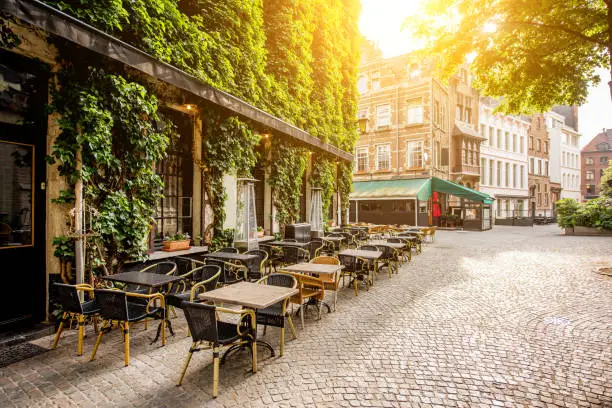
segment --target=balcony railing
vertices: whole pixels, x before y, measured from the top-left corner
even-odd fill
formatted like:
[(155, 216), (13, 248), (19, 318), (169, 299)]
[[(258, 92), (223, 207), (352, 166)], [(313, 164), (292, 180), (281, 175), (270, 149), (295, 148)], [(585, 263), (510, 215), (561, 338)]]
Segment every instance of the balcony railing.
[(452, 171), (455, 173), (469, 174), (472, 175), (479, 175), (480, 173), (480, 166), (478, 165), (474, 165), (460, 164), (455, 166), (454, 166)]

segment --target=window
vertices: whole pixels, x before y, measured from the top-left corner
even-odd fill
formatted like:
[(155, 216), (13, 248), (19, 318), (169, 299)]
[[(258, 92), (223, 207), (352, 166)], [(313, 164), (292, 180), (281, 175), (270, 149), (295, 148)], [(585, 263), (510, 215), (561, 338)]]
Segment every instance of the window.
[(529, 137), (529, 144), (528, 148), (531, 149), (533, 149), (533, 137)]
[(497, 129), (497, 148), (502, 149), (502, 131), (499, 129)]
[(524, 143), (525, 139), (522, 135), (520, 138), (520, 153), (524, 153)]
[(422, 105), (422, 98), (415, 98), (407, 101), (408, 108), (407, 113), (407, 123), (411, 124), (418, 123), (423, 123), (423, 117), (424, 109)]
[(596, 149), (600, 151), (603, 151), (610, 150), (610, 145), (608, 143), (604, 142), (597, 144)]
[(536, 139), (536, 151), (539, 152), (541, 151), (541, 141), (540, 139)]
[(368, 171), (368, 148), (364, 147), (365, 148), (358, 148), (356, 152), (356, 167), (357, 172), (364, 172)]
[(480, 176), (481, 180), (480, 181), (482, 185), (486, 184), (486, 179), (485, 181), (486, 173), (486, 159), (482, 158), (481, 157), (480, 164)]
[(510, 165), (509, 163), (505, 163), (505, 186), (508, 187), (510, 186), (509, 179), (510, 181)]
[(386, 104), (388, 105), (381, 105), (376, 108), (377, 122), (377, 127), (389, 126), (391, 123), (391, 110), (390, 105)]
[(493, 178), (494, 166), (494, 162), (495, 161), (491, 160), (489, 162), (489, 176), (488, 183), (489, 185), (493, 185), (494, 183)]
[(594, 171), (592, 170), (587, 170), (585, 175), (585, 179), (588, 180), (594, 180)]
[(586, 184), (585, 186), (587, 195), (594, 195), (595, 193), (595, 189), (593, 184)]
[(371, 75), (371, 89), (374, 90), (378, 90), (381, 88), (380, 83), (380, 71), (373, 71)]
[(566, 157), (566, 152), (563, 152), (562, 155), (562, 164), (565, 168), (567, 162)]
[(510, 134), (509, 132), (505, 132), (505, 136), (504, 140), (505, 146), (505, 150), (510, 151)]
[(544, 169), (544, 175), (547, 176), (549, 175), (549, 170), (548, 161), (544, 161), (544, 165), (543, 163)]
[(588, 157), (586, 158), (585, 159), (585, 165), (592, 165), (593, 163), (593, 158), (589, 157)]
[(497, 180), (497, 186), (501, 186), (501, 182), (502, 178), (501, 177), (502, 163), (503, 162), (499, 161), (497, 163), (497, 170), (496, 174)]
[(410, 169), (419, 168), (423, 168), (423, 141), (409, 141), (407, 144), (407, 167)]
[(512, 150), (513, 152), (517, 152), (518, 151), (517, 146), (517, 136), (518, 135), (514, 134), (512, 136)]
[(366, 93), (368, 91), (367, 82), (367, 77), (364, 75), (360, 75), (357, 82), (357, 88), (359, 93), (362, 94)]
[(492, 147), (494, 147), (495, 143), (494, 142), (494, 138), (495, 132), (494, 134), (494, 129), (491, 125), (489, 128), (489, 145)]
[(600, 159), (600, 164), (602, 165), (606, 165), (607, 167), (609, 160), (607, 156), (606, 156), (601, 156)]
[(385, 145), (380, 145), (376, 146), (376, 170), (390, 170), (390, 144)]
[(358, 119), (367, 119), (368, 115), (368, 110), (367, 108), (363, 108), (358, 110)]
[(480, 127), (480, 132), (481, 136), (485, 138), (487, 137), (486, 134), (486, 126), (483, 124), (481, 124)]
[(513, 164), (513, 188), (517, 188), (517, 171), (518, 167), (517, 164)]
[(540, 160), (538, 160), (538, 170), (536, 174), (540, 175), (544, 174), (542, 172), (542, 161)]
[(524, 188), (524, 173), (525, 169), (523, 165), (521, 165), (520, 170), (521, 168), (520, 175), (520, 188)]
[(544, 152), (547, 153), (548, 153), (549, 146), (549, 142), (547, 141), (545, 142), (544, 143)]

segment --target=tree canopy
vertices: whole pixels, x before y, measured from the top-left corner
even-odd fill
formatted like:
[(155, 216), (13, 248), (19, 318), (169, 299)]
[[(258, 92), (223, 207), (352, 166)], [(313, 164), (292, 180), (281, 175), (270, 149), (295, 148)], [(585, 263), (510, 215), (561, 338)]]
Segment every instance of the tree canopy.
[(448, 79), (467, 58), (473, 58), (472, 66), (476, 85), (485, 95), (502, 99), (498, 110), (508, 113), (530, 113), (546, 111), (555, 105), (579, 105), (585, 102), (589, 86), (598, 84), (601, 79), (597, 73), (598, 68), (610, 68), (611, 51), (609, 18), (611, 0), (577, 0), (569, 1), (547, 0), (429, 0), (422, 5), (422, 9), (406, 20), (404, 26), (426, 41), (425, 53), (438, 55), (442, 76)]

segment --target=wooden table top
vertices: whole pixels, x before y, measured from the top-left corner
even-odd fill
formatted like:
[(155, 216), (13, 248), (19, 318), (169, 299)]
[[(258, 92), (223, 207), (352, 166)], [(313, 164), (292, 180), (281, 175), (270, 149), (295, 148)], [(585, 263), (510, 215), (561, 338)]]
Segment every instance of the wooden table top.
[(321, 238), (324, 240), (332, 241), (336, 242), (340, 242), (344, 240), (345, 238), (346, 237), (332, 236), (325, 236)]
[(161, 286), (184, 279), (179, 276), (170, 276), (163, 274), (159, 274), (147, 272), (131, 271), (101, 277), (101, 279), (123, 283), (151, 287), (153, 288)]
[(309, 246), (311, 244), (308, 242), (297, 242), (277, 241), (266, 242), (267, 245), (276, 246), (290, 246), (302, 248)]
[(198, 295), (199, 299), (213, 301), (219, 303), (227, 303), (239, 305), (254, 309), (263, 309), (298, 293), (298, 289), (246, 282), (240, 282), (207, 292)]
[(204, 257), (209, 258), (213, 258), (223, 260), (228, 260), (248, 261), (256, 259), (258, 255), (250, 254), (239, 253), (219, 252), (215, 252), (204, 255)]
[(402, 243), (397, 243), (382, 241), (371, 241), (367, 244), (372, 245), (385, 246), (396, 249), (401, 249), (403, 248), (407, 245)]
[(171, 258), (179, 256), (186, 256), (195, 254), (199, 254), (203, 253), (208, 252), (208, 246), (192, 246), (187, 250), (167, 252), (169, 251), (155, 251), (149, 255), (148, 261), (154, 261)]
[(344, 265), (319, 264), (311, 263), (300, 263), (282, 267), (281, 270), (293, 272), (312, 274), (317, 274), (332, 275), (337, 272), (344, 268)]
[(359, 257), (367, 259), (377, 259), (381, 257), (383, 252), (379, 251), (360, 250), (352, 249), (345, 249), (338, 254), (342, 255), (346, 255)]

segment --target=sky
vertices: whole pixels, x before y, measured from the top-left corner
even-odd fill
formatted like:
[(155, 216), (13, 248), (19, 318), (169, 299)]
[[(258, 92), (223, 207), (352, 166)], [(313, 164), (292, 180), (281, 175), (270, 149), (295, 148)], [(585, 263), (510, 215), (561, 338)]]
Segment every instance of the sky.
[[(375, 42), (381, 49), (385, 57), (400, 55), (418, 48), (418, 44), (411, 38), (407, 32), (401, 32), (401, 27), (405, 18), (415, 12), (421, 0), (361, 0), (362, 6), (362, 12), (359, 24), (361, 33), (368, 39)], [(582, 135), (581, 140), (581, 146), (585, 145), (604, 128), (612, 128), (612, 102), (608, 85), (610, 78), (610, 73), (602, 69), (600, 73), (602, 80), (599, 86), (590, 88), (587, 102), (579, 108), (579, 131)]]

